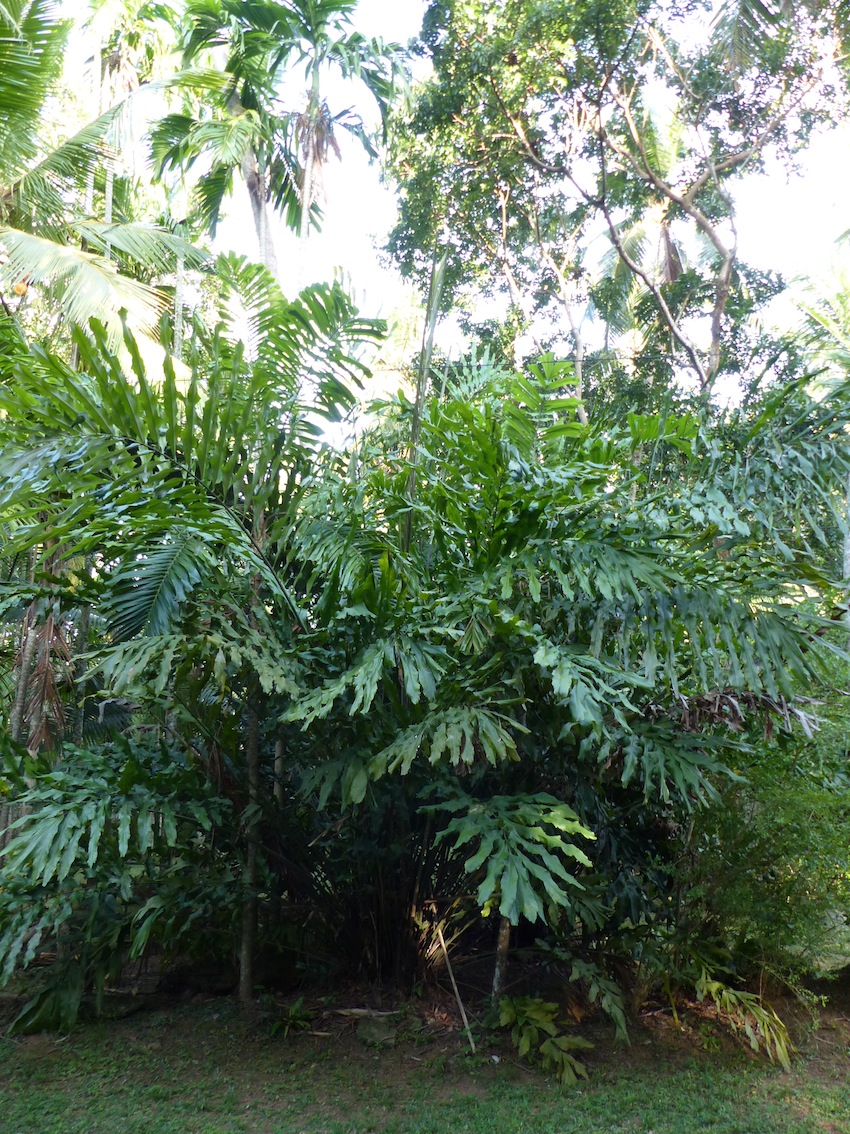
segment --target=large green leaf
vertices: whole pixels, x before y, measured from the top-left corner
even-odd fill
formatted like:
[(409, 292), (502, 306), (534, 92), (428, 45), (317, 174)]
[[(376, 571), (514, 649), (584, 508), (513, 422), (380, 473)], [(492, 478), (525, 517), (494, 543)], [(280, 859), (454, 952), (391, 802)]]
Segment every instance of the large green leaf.
[(143, 631), (152, 636), (167, 633), (177, 618), (181, 605), (201, 579), (203, 568), (211, 563), (209, 554), (192, 534), (175, 531), (162, 545), (123, 564), (111, 577), (106, 615), (113, 641), (123, 641)]

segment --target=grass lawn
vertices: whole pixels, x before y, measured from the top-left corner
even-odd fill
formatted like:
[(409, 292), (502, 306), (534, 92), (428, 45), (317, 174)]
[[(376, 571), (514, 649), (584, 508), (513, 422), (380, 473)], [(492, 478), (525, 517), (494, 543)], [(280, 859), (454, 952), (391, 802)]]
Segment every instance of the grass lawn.
[(316, 1017), (313, 1027), (328, 1034), (272, 1034), (268, 1021), (247, 1020), (226, 1000), (142, 1012), (127, 1019), (85, 1026), (64, 1037), (41, 1035), (0, 1040), (0, 1134), (497, 1134), (850, 1134), (850, 1021), (837, 1010), (825, 1015), (820, 1030), (807, 1036), (791, 1074), (784, 1073), (696, 1027), (680, 1034), (662, 1013), (634, 1028), (629, 1049), (603, 1040), (587, 1059), (590, 1081), (566, 1090), (516, 1062), (501, 1037), (482, 1036), (478, 1056), (469, 1057), (460, 1032), (407, 1032), (403, 1023), (396, 1047), (377, 1050), (357, 1042), (354, 1022), (339, 1016)]

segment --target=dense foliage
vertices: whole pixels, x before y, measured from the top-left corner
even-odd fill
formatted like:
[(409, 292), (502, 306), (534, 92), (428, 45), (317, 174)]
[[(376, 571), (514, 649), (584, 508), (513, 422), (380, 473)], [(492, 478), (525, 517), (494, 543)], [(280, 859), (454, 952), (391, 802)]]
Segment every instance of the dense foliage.
[[(760, 969), (795, 979), (820, 963), (847, 915), (847, 769), (841, 728), (815, 730), (843, 676), (841, 558), (850, 396), (836, 306), (812, 310), (809, 339), (779, 345), (784, 366), (747, 370), (763, 344), (736, 338), (750, 301), (733, 252), (718, 245), (732, 211), (724, 180), (742, 146), (757, 160), (778, 82), (793, 100), (822, 22), (841, 16), (817, 5), (766, 43), (732, 33), (728, 5), (703, 56), (661, 38), (652, 6), (511, 4), (494, 14), (475, 4), (431, 4), (422, 40), (437, 66), (394, 139), (394, 167), (412, 170), (393, 247), (413, 271), (430, 272), (430, 322), (466, 288), (501, 271), (525, 317), (546, 309), (553, 282), (573, 330), (568, 363), (544, 353), (519, 366), (480, 346), (438, 374), (427, 341), (414, 388), (355, 410), (370, 375), (365, 358), (387, 328), (360, 315), (338, 283), (283, 296), (262, 243), (269, 201), (306, 235), (314, 189), (296, 148), (316, 146), (317, 119), (276, 134), (253, 81), (266, 62), (312, 61), (353, 7), (324, 5), (315, 44), (302, 30), (302, 5), (189, 5), (183, 57), (226, 44), (228, 65), (193, 119), (171, 112), (151, 134), (160, 170), (192, 166), (209, 142), (219, 147), (197, 190), (203, 223), (214, 222), (236, 170), (250, 178), (265, 268), (228, 254), (214, 259), (185, 328), (182, 240), (173, 314), (154, 357), (125, 320), (119, 346), (111, 313), (46, 339), (7, 306), (0, 324), (0, 522), (4, 534), (2, 795), (1, 980), (40, 959), (49, 963), (19, 1025), (70, 1024), (87, 989), (102, 990), (132, 960), (155, 953), (171, 964), (203, 953), (237, 972), (241, 998), (251, 1001), (257, 981), (286, 984), (354, 972), (407, 985), (434, 976), (447, 954), (495, 955), (497, 998), (510, 942), (536, 949), (540, 973), (582, 986), (625, 1035), (627, 1009), (655, 986), (696, 988), (780, 1060), (788, 1057), (773, 1016), (748, 992), (726, 987)], [(575, 310), (591, 296), (582, 260), (594, 210), (603, 212), (620, 264), (592, 300), (606, 334), (641, 333), (654, 364), (628, 376), (644, 392), (639, 413), (600, 381), (583, 400), (583, 347)], [(704, 265), (663, 278), (635, 263), (621, 234), (657, 208), (671, 258), (673, 219), (692, 221), (714, 249)], [(503, 1002), (505, 1022), (544, 1030), (541, 1050), (566, 1078), (576, 1067), (547, 1003)], [(678, 99), (677, 190), (645, 99), (660, 72)], [(386, 98), (391, 61), (352, 32), (341, 65)], [(749, 379), (737, 409), (718, 410), (706, 395), (723, 366)], [(553, 153), (585, 105), (571, 160), (593, 184), (563, 205), (574, 171)], [(823, 88), (793, 138), (784, 116), (768, 131), (771, 144), (797, 145), (822, 112)], [(438, 220), (459, 253), (434, 270)], [(708, 346), (698, 346), (680, 330), (685, 317), (709, 324)], [(203, 89), (198, 69), (174, 82), (182, 99)], [(448, 151), (482, 154), (476, 173), (448, 162)], [(695, 396), (680, 381), (688, 364), (700, 378)], [(238, 135), (227, 160), (219, 143), (232, 126)], [(724, 77), (712, 67), (722, 52), (734, 52)], [(521, 222), (510, 221), (507, 202), (524, 201)], [(511, 314), (501, 328), (503, 346), (518, 329)], [(356, 432), (338, 425), (357, 411)]]

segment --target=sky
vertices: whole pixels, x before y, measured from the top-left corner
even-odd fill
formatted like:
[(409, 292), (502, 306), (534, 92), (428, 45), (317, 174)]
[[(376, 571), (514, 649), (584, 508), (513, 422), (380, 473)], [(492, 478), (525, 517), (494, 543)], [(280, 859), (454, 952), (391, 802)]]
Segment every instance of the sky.
[[(826, 277), (839, 256), (835, 241), (850, 228), (850, 127), (845, 125), (815, 138), (807, 152), (801, 156), (799, 172), (790, 173), (777, 162), (768, 162), (765, 173), (743, 177), (735, 186), (740, 259), (756, 268), (778, 270), (789, 280), (799, 276)], [(395, 195), (381, 183), (377, 165), (371, 165), (354, 140), (344, 143), (342, 163), (331, 158), (325, 172), (324, 232), (311, 236), (306, 276), (318, 280), (343, 275), (365, 314), (392, 317), (394, 311), (410, 303), (410, 292), (379, 252), (395, 216)], [(362, 0), (353, 20), (364, 34), (405, 43), (419, 31), (425, 0)], [(294, 291), (299, 253), (295, 239), (281, 230), (277, 235), (278, 258), (285, 290)], [(235, 219), (223, 227), (221, 239), (243, 249), (253, 236)], [(352, 104), (352, 87), (328, 87), (328, 100), (333, 111)], [(790, 297), (774, 305), (774, 318), (784, 323), (795, 315)], [(234, 217), (247, 218), (247, 202), (232, 212)], [(356, 103), (366, 118), (370, 110), (368, 103)]]

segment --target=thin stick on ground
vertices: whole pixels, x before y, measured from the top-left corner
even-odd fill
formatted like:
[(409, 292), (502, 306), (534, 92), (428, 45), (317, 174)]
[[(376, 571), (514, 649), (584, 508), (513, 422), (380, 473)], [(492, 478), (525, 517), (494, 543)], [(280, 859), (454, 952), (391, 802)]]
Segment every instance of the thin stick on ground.
[(465, 1009), (462, 1000), (460, 996), (442, 931), (441, 927), (438, 923), (437, 928), (438, 936), (457, 1003), (459, 1008), (466, 1032), (472, 1054), (476, 1054), (476, 1048)]

